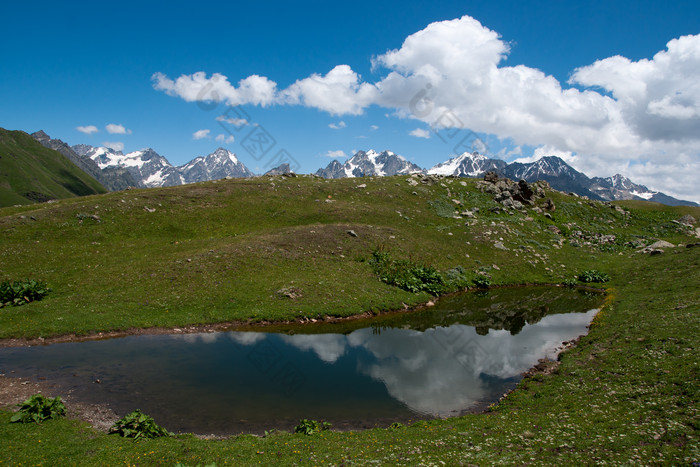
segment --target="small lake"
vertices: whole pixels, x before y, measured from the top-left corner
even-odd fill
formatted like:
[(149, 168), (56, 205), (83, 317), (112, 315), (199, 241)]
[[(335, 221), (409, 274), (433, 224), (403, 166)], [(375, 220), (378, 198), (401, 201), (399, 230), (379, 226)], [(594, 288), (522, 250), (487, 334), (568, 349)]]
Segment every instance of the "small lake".
[(303, 418), (330, 421), (335, 429), (358, 429), (428, 418), (455, 416), (484, 408), (515, 386), (525, 372), (544, 357), (554, 358), (556, 347), (585, 333), (602, 300), (602, 295), (566, 288), (530, 287), (461, 294), (443, 298), (435, 306), (411, 313), (391, 313), (368, 320), (345, 321), (333, 324), (290, 325), (212, 333), (134, 336), (104, 340), (0, 349), (0, 374), (45, 379), (84, 402), (107, 404), (120, 416), (139, 408), (171, 431), (209, 434), (260, 433), (273, 428), (290, 430)]

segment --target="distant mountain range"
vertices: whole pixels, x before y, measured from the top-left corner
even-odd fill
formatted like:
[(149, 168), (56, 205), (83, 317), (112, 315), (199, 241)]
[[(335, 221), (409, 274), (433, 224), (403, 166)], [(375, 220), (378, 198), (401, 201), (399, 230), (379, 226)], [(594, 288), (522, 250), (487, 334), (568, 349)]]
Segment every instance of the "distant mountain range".
[(137, 186), (150, 188), (154, 187), (173, 186), (231, 177), (237, 178), (255, 176), (243, 163), (238, 160), (235, 154), (223, 148), (219, 148), (209, 155), (198, 157), (181, 166), (173, 166), (168, 160), (151, 149), (140, 150), (126, 154), (109, 148), (84, 145), (76, 145), (72, 149), (84, 158), (94, 161), (100, 169), (122, 168), (129, 172), (137, 182)]
[(493, 171), (502, 176), (515, 180), (523, 179), (529, 182), (540, 180), (545, 180), (555, 189), (566, 192), (571, 192), (597, 200), (627, 200), (631, 199), (653, 201), (668, 205), (683, 205), (698, 206), (698, 204), (690, 201), (676, 199), (663, 193), (653, 191), (642, 185), (636, 184), (627, 178), (619, 174), (605, 178), (596, 177), (590, 178), (584, 174), (575, 170), (559, 157), (553, 156), (545, 156), (536, 161), (529, 163), (520, 163), (516, 162), (509, 164), (499, 159), (490, 159), (478, 153), (466, 153), (439, 164), (426, 171), (430, 174), (479, 177), (488, 171)]
[(359, 151), (342, 165), (337, 160), (333, 160), (325, 169), (319, 169), (315, 174), (324, 178), (338, 178), (372, 176), (385, 176), (415, 173), (424, 173), (423, 169), (400, 156), (390, 151), (385, 151), (378, 153), (373, 150), (368, 151)]
[[(694, 202), (677, 199), (635, 183), (620, 174), (605, 178), (596, 177), (591, 178), (575, 170), (559, 157), (547, 156), (530, 163), (508, 163), (499, 159), (492, 159), (478, 153), (464, 153), (425, 170), (392, 151), (359, 151), (342, 164), (337, 159), (330, 162), (327, 167), (319, 169), (315, 175), (325, 178), (404, 175), (416, 173), (435, 175), (465, 177), (482, 177), (486, 172), (493, 171), (509, 179), (532, 181), (545, 180), (555, 189), (599, 200), (616, 200), (633, 199), (653, 201), (669, 205), (684, 205), (699, 206)], [(174, 166), (164, 157), (149, 148), (125, 154), (109, 148), (79, 144), (72, 147), (39, 131), (33, 134), (33, 138), (44, 146), (58, 151), (109, 190), (120, 190), (132, 186), (145, 188), (178, 185), (231, 177), (236, 178), (256, 176), (233, 153), (223, 148), (219, 148), (209, 155), (197, 157), (182, 166)], [(268, 174), (289, 172), (288, 166), (272, 169)]]

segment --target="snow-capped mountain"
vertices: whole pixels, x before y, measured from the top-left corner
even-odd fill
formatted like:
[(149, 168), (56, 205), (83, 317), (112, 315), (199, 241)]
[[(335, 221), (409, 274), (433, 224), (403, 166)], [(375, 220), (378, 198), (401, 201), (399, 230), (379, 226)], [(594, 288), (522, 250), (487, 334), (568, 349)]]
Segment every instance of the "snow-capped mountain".
[(529, 182), (533, 182), (539, 180), (545, 180), (555, 189), (566, 192), (573, 192), (583, 196), (587, 196), (593, 199), (602, 199), (589, 189), (591, 181), (585, 174), (577, 171), (570, 166), (563, 160), (556, 156), (545, 156), (536, 161), (529, 163), (523, 163), (515, 162), (507, 165), (504, 172), (506, 177), (516, 180), (524, 179)]
[(643, 185), (636, 184), (629, 179), (620, 174), (615, 174), (614, 176), (605, 178), (595, 177), (591, 179), (590, 189), (604, 200), (617, 200), (638, 199), (657, 202), (669, 205), (697, 205), (694, 203), (676, 199), (662, 193), (653, 191)]
[(494, 171), (500, 176), (504, 176), (514, 180), (524, 179), (529, 182), (540, 180), (545, 180), (555, 189), (566, 192), (571, 192), (594, 199), (609, 201), (627, 199), (640, 199), (657, 202), (669, 205), (683, 205), (698, 206), (690, 201), (679, 200), (659, 192), (655, 192), (642, 185), (636, 184), (627, 178), (619, 174), (605, 178), (596, 177), (590, 178), (584, 174), (575, 170), (559, 157), (553, 156), (545, 156), (536, 161), (528, 163), (520, 163), (516, 162), (509, 164), (502, 160), (490, 159), (477, 153), (466, 153), (431, 168), (428, 173), (438, 175), (468, 177), (480, 177), (489, 171)]
[(493, 171), (502, 174), (507, 164), (505, 161), (498, 159), (491, 159), (476, 152), (471, 153), (466, 152), (445, 162), (437, 164), (428, 170), (428, 174), (443, 175), (449, 175), (461, 177), (478, 177), (489, 171)]
[(370, 176), (388, 176), (401, 174), (424, 173), (424, 170), (418, 166), (408, 161), (403, 157), (390, 151), (385, 151), (378, 153), (372, 149), (368, 151), (358, 151), (354, 156), (347, 160), (344, 164), (340, 164), (337, 160), (333, 160), (325, 169), (319, 169), (315, 174), (324, 178), (346, 178)]
[(206, 156), (196, 158), (182, 166), (178, 167), (179, 172), (184, 176), (185, 183), (193, 183), (206, 180), (214, 180), (227, 177), (242, 178), (255, 176), (243, 163), (241, 163), (237, 158), (235, 154), (223, 148), (218, 148), (216, 151)]
[(590, 189), (604, 199), (612, 200), (625, 199), (641, 199), (650, 200), (656, 193), (651, 191), (646, 186), (636, 184), (620, 174), (615, 174), (614, 176), (605, 178), (597, 177), (592, 178)]
[(115, 167), (124, 168), (130, 173), (141, 187), (153, 187), (172, 186), (230, 177), (248, 177), (254, 175), (237, 158), (234, 153), (222, 148), (206, 156), (197, 157), (188, 163), (178, 167), (173, 166), (168, 160), (151, 149), (139, 150), (127, 154), (104, 147), (94, 147), (87, 145), (77, 145), (72, 148), (79, 154), (96, 162), (99, 167), (104, 170)]
[(31, 135), (34, 139), (44, 146), (57, 151), (67, 158), (82, 170), (96, 179), (108, 190), (113, 191), (125, 189), (130, 186), (134, 186), (137, 182), (134, 179), (126, 170), (116, 167), (103, 170), (91, 159), (83, 157), (73, 148), (66, 143), (59, 139), (53, 139), (43, 131), (39, 130)]

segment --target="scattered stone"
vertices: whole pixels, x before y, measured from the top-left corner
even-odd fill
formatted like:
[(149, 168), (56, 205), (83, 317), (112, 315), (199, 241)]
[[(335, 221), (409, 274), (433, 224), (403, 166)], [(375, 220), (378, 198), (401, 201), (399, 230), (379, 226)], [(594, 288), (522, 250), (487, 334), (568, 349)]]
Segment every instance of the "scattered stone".
[(405, 180), (409, 185), (413, 186), (417, 186), (418, 184), (418, 182), (414, 179), (416, 178), (411, 177)]
[(156, 211), (156, 209), (154, 208), (149, 208), (148, 206), (144, 206), (144, 210), (150, 213), (152, 213)]
[(554, 225), (550, 225), (549, 227), (548, 225), (548, 230), (549, 230), (558, 235), (561, 234), (561, 230), (556, 226)]
[(552, 198), (548, 198), (545, 202), (544, 205), (544, 209), (547, 211), (554, 212), (556, 209), (555, 203), (550, 199)]
[(653, 249), (664, 248), (673, 248), (676, 246), (666, 241), (661, 240), (652, 244), (645, 248)]
[(494, 243), (494, 247), (498, 249), (504, 250), (508, 250), (508, 249), (502, 242), (498, 241)]
[(697, 221), (693, 216), (689, 215), (685, 215), (679, 219), (678, 218), (678, 223), (690, 226), (694, 225)]
[(500, 179), (496, 173), (497, 172), (490, 171), (485, 173), (484, 177), (484, 181), (488, 182), (495, 183)]
[(300, 298), (303, 296), (301, 290), (295, 287), (286, 287), (277, 291), (277, 294), (290, 299), (295, 299)]
[(357, 233), (353, 230), (348, 230), (347, 232), (350, 236), (354, 237), (358, 237)]
[(664, 250), (660, 249), (654, 249), (649, 252), (651, 256), (663, 254), (664, 252)]
[(357, 186), (355, 187), (357, 188), (365, 188), (368, 186), (365, 184), (361, 184)]

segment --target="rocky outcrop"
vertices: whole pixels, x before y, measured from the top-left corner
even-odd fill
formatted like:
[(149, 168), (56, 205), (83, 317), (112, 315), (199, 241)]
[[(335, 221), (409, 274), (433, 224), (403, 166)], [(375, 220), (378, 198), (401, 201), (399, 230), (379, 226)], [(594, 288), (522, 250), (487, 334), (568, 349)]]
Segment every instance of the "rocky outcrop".
[(549, 184), (545, 181), (538, 181), (534, 183), (529, 183), (522, 179), (517, 183), (507, 178), (501, 178), (494, 172), (487, 172), (484, 176), (484, 180), (478, 183), (478, 188), (483, 192), (492, 194), (495, 201), (500, 203), (507, 209), (522, 210), (525, 206), (534, 205), (536, 200), (546, 196), (546, 190), (550, 189)]

